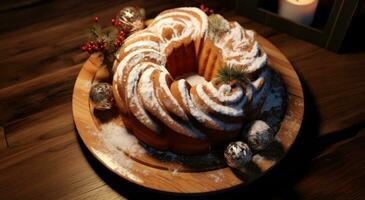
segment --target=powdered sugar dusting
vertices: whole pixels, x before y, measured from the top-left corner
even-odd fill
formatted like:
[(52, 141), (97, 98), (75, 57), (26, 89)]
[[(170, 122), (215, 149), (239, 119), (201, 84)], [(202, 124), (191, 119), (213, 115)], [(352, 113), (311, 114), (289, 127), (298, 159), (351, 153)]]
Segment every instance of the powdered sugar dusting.
[(107, 153), (100, 151), (96, 150), (92, 148), (91, 150), (96, 154), (98, 158), (99, 158), (105, 163), (107, 163), (107, 166), (113, 170), (117, 171), (118, 172), (122, 175), (131, 179), (136, 182), (141, 183), (145, 182), (140, 178), (134, 175), (132, 165), (130, 165), (131, 163), (125, 155), (123, 154), (117, 158), (116, 158), (114, 153), (108, 152)]
[(172, 170), (172, 175), (175, 176), (178, 174), (178, 169), (176, 168)]
[(222, 169), (221, 170), (217, 170), (215, 173), (211, 173), (207, 176), (210, 177), (214, 182), (219, 183), (223, 181), (225, 176), (224, 177), (224, 173)]
[[(223, 105), (219, 104), (214, 101), (207, 95), (203, 89), (203, 85), (200, 84), (196, 86), (197, 93), (198, 95), (204, 102), (207, 105), (215, 111), (222, 114), (235, 117), (242, 116), (244, 115), (243, 110), (243, 108), (244, 98), (241, 98), (241, 102), (236, 105)], [(224, 85), (221, 86), (224, 87)]]
[[(231, 22), (229, 31), (223, 34), (220, 40), (215, 40), (214, 42), (217, 47), (221, 49), (223, 58), (227, 64), (235, 66), (244, 66), (244, 68), (247, 73), (251, 73), (265, 66), (267, 61), (267, 56), (265, 52), (262, 52), (261, 48), (257, 41), (255, 41), (254, 32), (250, 30), (246, 30), (240, 26), (237, 22)], [(223, 18), (221, 20), (229, 22)], [(246, 47), (251, 46), (251, 49)]]
[(205, 135), (195, 128), (188, 123), (181, 123), (172, 118), (166, 110), (162, 107), (158, 101), (154, 91), (150, 88), (153, 88), (153, 83), (151, 79), (151, 76), (155, 69), (153, 68), (149, 68), (143, 73), (138, 86), (138, 92), (143, 101), (144, 106), (148, 110), (168, 126), (178, 132), (183, 134), (187, 134), (199, 138), (205, 138)]
[(283, 82), (280, 77), (278, 73), (271, 73), (273, 74), (272, 79), (272, 86), (270, 91), (266, 98), (266, 99), (261, 109), (260, 113), (261, 117), (260, 118), (264, 121), (269, 124), (269, 125), (275, 134), (276, 133), (280, 127), (283, 118), (285, 113), (285, 110), (287, 102), (287, 95)]
[(135, 108), (135, 112), (133, 112), (133, 114), (137, 119), (143, 123), (149, 128), (154, 131), (158, 132), (160, 131), (160, 127), (148, 114), (143, 107), (141, 102), (137, 95), (137, 85), (139, 78), (140, 80), (140, 75), (148, 66), (152, 66), (155, 67), (156, 65), (152, 63), (148, 62), (144, 63), (142, 63), (135, 66), (133, 68), (130, 72), (127, 81), (127, 93), (128, 105)]
[(101, 124), (100, 131), (97, 132), (93, 131), (89, 131), (89, 134), (94, 136), (98, 138), (98, 142), (102, 144), (105, 148), (100, 149), (96, 150), (95, 148), (91, 149), (107, 166), (127, 177), (137, 182), (143, 183), (141, 179), (134, 175), (133, 163), (128, 156), (137, 156), (145, 154), (146, 152), (143, 147), (139, 144), (137, 139), (133, 135), (129, 134), (125, 128), (112, 122)]
[[(169, 151), (160, 151), (152, 148), (142, 143), (140, 143), (136, 137), (130, 133), (122, 126), (113, 122), (102, 124), (99, 131), (89, 131), (89, 134), (97, 138), (98, 143), (102, 144), (104, 148), (96, 149), (91, 150), (109, 167), (125, 176), (127, 176), (137, 182), (144, 182), (140, 178), (134, 175), (135, 170), (133, 161), (128, 157), (136, 157), (149, 155), (164, 162), (178, 163), (179, 164), (184, 165), (184, 168), (190, 168), (196, 170), (202, 169), (206, 170), (219, 168), (225, 165), (222, 156), (222, 152), (212, 151), (205, 155), (189, 156), (179, 155)], [(181, 167), (168, 169), (173, 176), (177, 176), (181, 169)], [(147, 176), (152, 172), (147, 169), (145, 169), (139, 173)], [(218, 173), (217, 177), (223, 178), (223, 174)]]
[(187, 106), (191, 115), (201, 123), (210, 128), (216, 129), (219, 130), (236, 130), (240, 128), (241, 128), (242, 124), (238, 123), (234, 124), (224, 122), (213, 116), (209, 115), (205, 113), (196, 106), (194, 102), (194, 96), (190, 96), (188, 91), (186, 87), (186, 80), (182, 79), (178, 81), (178, 87), (180, 94), (181, 94), (183, 103)]
[(214, 95), (214, 97), (218, 98), (219, 101), (230, 104), (235, 103), (242, 99), (243, 94), (243, 90), (241, 86), (238, 84), (236, 84), (237, 88), (235, 92), (232, 93), (231, 91), (232, 89), (230, 85), (224, 84), (221, 85), (218, 90), (215, 88), (212, 82), (208, 82), (210, 83), (206, 84), (207, 89)]
[(126, 52), (127, 52), (135, 48), (148, 47), (152, 47), (153, 49), (160, 50), (160, 44), (156, 42), (149, 41), (145, 41), (143, 40), (141, 41), (140, 41), (133, 43), (129, 45), (124, 49), (125, 51)]
[(130, 155), (131, 156), (136, 156), (141, 155), (146, 153), (146, 152), (143, 147), (139, 144), (138, 140), (123, 127), (122, 126), (112, 122), (110, 122), (101, 125), (101, 129), (99, 133), (97, 133), (97, 137), (101, 140), (100, 141), (104, 143), (108, 150), (115, 150), (122, 151)]
[(204, 77), (201, 76), (197, 74), (191, 74), (190, 76), (186, 77), (186, 81), (192, 86), (194, 86), (198, 84), (207, 83), (207, 82)]
[[(186, 114), (183, 109), (172, 94), (168, 86), (166, 81), (166, 77), (169, 76), (168, 72), (161, 72), (160, 76), (159, 77), (159, 83), (161, 87), (161, 89), (168, 98), (168, 100), (163, 103), (165, 103), (169, 102), (170, 103), (173, 105), (169, 107), (173, 107), (175, 108), (171, 111), (175, 114), (183, 119), (187, 121), (188, 119), (187, 115)], [(160, 103), (162, 103), (161, 100)]]

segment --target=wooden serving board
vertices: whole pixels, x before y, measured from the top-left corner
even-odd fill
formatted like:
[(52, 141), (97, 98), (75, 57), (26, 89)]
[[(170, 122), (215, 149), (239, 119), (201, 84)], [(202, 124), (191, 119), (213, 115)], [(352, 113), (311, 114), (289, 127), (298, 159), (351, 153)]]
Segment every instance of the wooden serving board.
[(98, 81), (98, 77), (95, 78), (96, 73), (102, 66), (102, 56), (95, 54), (90, 56), (82, 68), (79, 74), (75, 84), (72, 103), (74, 120), (80, 136), (83, 141), (92, 154), (109, 169), (118, 175), (134, 183), (147, 188), (160, 191), (172, 193), (205, 193), (221, 191), (230, 189), (247, 184), (247, 183), (256, 179), (270, 170), (273, 166), (279, 162), (292, 145), (299, 131), (302, 121), (304, 110), (304, 99), (301, 84), (297, 75), (293, 67), (285, 56), (271, 43), (263, 37), (258, 36), (259, 41), (269, 57), (269, 63), (272, 68), (282, 76), (288, 95), (287, 107), (285, 115), (275, 139), (280, 142), (281, 153), (274, 153), (269, 157), (254, 157), (252, 165), (242, 170), (251, 176), (244, 176), (239, 172), (221, 164), (211, 167), (206, 167), (199, 169), (193, 169), (180, 163), (165, 162), (155, 158), (146, 153), (140, 154), (132, 154), (122, 149), (118, 149), (117, 153), (108, 151), (109, 146), (100, 140), (100, 131), (103, 124), (111, 121), (123, 127), (123, 124), (116, 112), (106, 114), (110, 118), (103, 119), (96, 117), (104, 114), (99, 112), (94, 112), (89, 100), (89, 92), (92, 84)]

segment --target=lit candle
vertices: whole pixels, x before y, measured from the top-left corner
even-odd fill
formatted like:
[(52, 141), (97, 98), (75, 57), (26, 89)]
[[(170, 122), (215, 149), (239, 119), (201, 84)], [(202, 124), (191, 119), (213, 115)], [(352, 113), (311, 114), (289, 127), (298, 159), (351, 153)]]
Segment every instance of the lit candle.
[(318, 4), (318, 0), (280, 0), (279, 13), (282, 17), (286, 18), (295, 22), (300, 23), (306, 25), (311, 25)]

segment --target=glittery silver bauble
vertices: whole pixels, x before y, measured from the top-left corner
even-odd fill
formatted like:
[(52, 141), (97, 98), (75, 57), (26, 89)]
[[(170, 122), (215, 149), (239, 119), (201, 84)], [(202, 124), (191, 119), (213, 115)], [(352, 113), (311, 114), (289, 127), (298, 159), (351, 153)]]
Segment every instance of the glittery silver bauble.
[(247, 141), (250, 147), (255, 150), (261, 150), (265, 149), (268, 145), (272, 143), (274, 139), (274, 134), (272, 130), (269, 125), (265, 122), (261, 120), (257, 120), (255, 121), (249, 125), (250, 127), (246, 129), (247, 131), (246, 135), (247, 139)]
[(231, 142), (227, 147), (224, 153), (225, 160), (227, 164), (231, 167), (236, 168), (240, 168), (247, 164), (251, 159), (252, 157), (252, 153), (248, 145), (245, 143), (241, 141), (237, 141), (235, 142)]
[(125, 7), (119, 11), (119, 12), (116, 19), (122, 23), (124, 27), (122, 28), (126, 28), (128, 31), (132, 32), (143, 29), (144, 27), (145, 10), (143, 8), (139, 8), (134, 6), (127, 6), (129, 7)]
[(107, 83), (100, 83), (93, 85), (90, 92), (90, 97), (91, 101), (93, 104), (95, 109), (100, 110), (107, 110), (112, 108), (114, 103), (114, 99), (111, 85)]

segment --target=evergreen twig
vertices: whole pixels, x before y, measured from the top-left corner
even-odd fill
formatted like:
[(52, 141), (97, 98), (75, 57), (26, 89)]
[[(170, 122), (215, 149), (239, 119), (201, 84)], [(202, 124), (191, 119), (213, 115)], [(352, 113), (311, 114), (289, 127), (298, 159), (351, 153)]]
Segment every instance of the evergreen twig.
[(223, 67), (218, 71), (218, 74), (214, 81), (216, 83), (220, 84), (222, 83), (229, 84), (233, 83), (238, 82), (243, 85), (247, 85), (249, 82), (249, 80), (245, 71), (241, 68), (235, 67), (231, 65), (227, 65)]
[(90, 39), (93, 41), (95, 41), (102, 37), (103, 35), (102, 29), (100, 25), (100, 24), (95, 23), (89, 30)]

